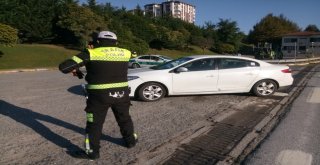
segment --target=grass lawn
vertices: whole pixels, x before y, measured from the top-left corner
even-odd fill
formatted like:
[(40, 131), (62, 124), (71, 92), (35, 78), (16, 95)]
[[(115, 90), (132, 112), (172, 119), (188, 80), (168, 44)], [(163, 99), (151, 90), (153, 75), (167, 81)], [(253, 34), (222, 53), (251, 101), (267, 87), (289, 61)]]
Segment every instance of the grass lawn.
[(0, 70), (18, 69), (25, 68), (29, 69), (34, 68), (52, 68), (57, 67), (59, 63), (68, 58), (80, 52), (78, 51), (67, 49), (63, 47), (51, 45), (33, 44), (19, 44), (12, 47), (0, 45)]
[(154, 54), (163, 55), (174, 58), (177, 58), (190, 55), (209, 55), (216, 54), (206, 49), (204, 51), (200, 48), (195, 46), (190, 46), (190, 50), (187, 51), (175, 50), (161, 49), (163, 50), (150, 49), (148, 53), (149, 54)]
[[(70, 57), (79, 53), (79, 51), (64, 48), (60, 46), (39, 44), (18, 44), (12, 47), (0, 45), (0, 70), (21, 69), (47, 68), (57, 68), (59, 64), (66, 59)], [(185, 51), (171, 50), (164, 49), (160, 50), (150, 49), (147, 54), (154, 54), (165, 55), (174, 58), (190, 55), (211, 54), (215, 54), (207, 50), (204, 51), (198, 47), (190, 46), (190, 49)]]

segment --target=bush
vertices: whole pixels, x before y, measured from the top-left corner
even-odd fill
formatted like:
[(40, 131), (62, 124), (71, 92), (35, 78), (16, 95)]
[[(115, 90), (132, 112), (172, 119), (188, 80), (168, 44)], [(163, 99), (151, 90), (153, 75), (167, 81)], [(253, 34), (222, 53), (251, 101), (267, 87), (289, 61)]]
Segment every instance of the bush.
[(225, 43), (218, 43), (220, 44), (216, 44), (214, 49), (213, 50), (213, 51), (223, 54), (231, 54), (235, 53), (235, 49), (234, 45), (229, 44)]
[(11, 27), (11, 26), (0, 23), (0, 44), (7, 45), (12, 45), (17, 43), (18, 39), (18, 30), (14, 28)]

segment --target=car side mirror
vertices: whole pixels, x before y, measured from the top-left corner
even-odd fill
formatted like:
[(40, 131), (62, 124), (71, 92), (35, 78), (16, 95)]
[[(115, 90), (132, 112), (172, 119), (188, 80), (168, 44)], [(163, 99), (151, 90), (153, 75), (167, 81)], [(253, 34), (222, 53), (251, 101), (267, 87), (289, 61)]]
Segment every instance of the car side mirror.
[(188, 70), (188, 69), (184, 67), (180, 67), (176, 69), (176, 73), (185, 72), (189, 71)]

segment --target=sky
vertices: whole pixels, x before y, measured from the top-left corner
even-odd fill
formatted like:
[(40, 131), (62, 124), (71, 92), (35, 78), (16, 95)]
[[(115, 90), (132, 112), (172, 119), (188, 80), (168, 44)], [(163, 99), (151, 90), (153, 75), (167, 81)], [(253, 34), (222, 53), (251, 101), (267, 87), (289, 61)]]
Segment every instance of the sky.
[[(253, 29), (253, 26), (260, 22), (262, 18), (269, 14), (273, 14), (275, 16), (283, 15), (289, 20), (295, 23), (303, 30), (310, 24), (316, 25), (320, 30), (320, 0), (179, 0), (181, 1), (195, 6), (196, 10), (196, 20), (195, 24), (199, 26), (205, 25), (205, 22), (210, 22), (214, 24), (218, 23), (220, 19), (228, 19), (236, 22), (240, 30), (246, 34)], [(134, 9), (139, 4), (142, 9), (146, 4), (157, 3), (159, 4), (167, 0), (95, 0), (99, 4), (111, 3), (112, 6), (121, 8), (123, 5), (128, 10)], [(80, 2), (86, 2), (86, 0), (80, 0)]]

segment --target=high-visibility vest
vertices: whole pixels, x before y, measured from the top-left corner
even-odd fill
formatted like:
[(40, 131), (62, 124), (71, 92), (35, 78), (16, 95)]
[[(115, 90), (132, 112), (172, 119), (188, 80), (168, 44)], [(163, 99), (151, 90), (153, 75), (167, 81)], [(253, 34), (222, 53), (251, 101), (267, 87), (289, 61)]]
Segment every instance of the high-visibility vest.
[[(90, 57), (90, 61), (93, 62), (128, 62), (131, 56), (131, 52), (128, 50), (116, 47), (101, 47), (93, 49), (88, 49), (88, 50)], [(119, 82), (100, 84), (90, 84), (90, 82), (87, 86), (86, 85), (87, 89), (109, 89), (116, 88), (125, 87), (129, 86), (127, 81), (122, 81), (124, 82)], [(79, 64), (80, 63), (84, 61), (80, 58), (76, 56), (72, 57), (72, 58), (75, 62)]]

